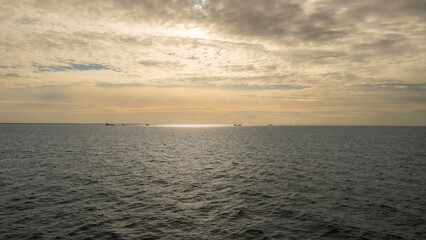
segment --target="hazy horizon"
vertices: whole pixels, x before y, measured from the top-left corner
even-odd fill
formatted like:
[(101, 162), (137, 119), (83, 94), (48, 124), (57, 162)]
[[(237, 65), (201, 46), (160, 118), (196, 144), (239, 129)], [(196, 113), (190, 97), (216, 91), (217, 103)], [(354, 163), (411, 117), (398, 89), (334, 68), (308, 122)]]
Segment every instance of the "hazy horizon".
[[(307, 127), (426, 127), (425, 125), (371, 125), (341, 124), (278, 124), (256, 124), (233, 123), (156, 123), (134, 122), (0, 122), (0, 124), (6, 125), (9, 124), (26, 125), (24, 124), (36, 125), (38, 124), (43, 125), (47, 125), (51, 124), (53, 125), (58, 124), (58, 125), (62, 124), (67, 125), (67, 124), (76, 125), (100, 125), (111, 124), (119, 126), (122, 125), (139, 125), (149, 127), (206, 127), (235, 127), (235, 124), (239, 127), (267, 127), (273, 126), (278, 127), (298, 127), (298, 126), (302, 127), (306, 126)], [(241, 126), (237, 125), (241, 124)]]
[(255, 1), (196, 0), (86, 1), (63, 1), (47, 0), (13, 1), (0, 0), (0, 122), (35, 123), (107, 123), (209, 124), (280, 125), (365, 125), (426, 126), (426, 34), (426, 2), (421, 0), (342, 1), (338, 0), (277, 0)]

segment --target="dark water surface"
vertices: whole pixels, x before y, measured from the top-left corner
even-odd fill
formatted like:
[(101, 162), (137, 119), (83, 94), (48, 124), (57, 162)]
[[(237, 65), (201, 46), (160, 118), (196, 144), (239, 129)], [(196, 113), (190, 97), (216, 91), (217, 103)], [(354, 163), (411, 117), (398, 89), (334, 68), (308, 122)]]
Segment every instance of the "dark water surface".
[(205, 128), (175, 128), (132, 126), (74, 125), (0, 125), (0, 239), (82, 239), (86, 238), (103, 239), (426, 239), (426, 127), (227, 127)]

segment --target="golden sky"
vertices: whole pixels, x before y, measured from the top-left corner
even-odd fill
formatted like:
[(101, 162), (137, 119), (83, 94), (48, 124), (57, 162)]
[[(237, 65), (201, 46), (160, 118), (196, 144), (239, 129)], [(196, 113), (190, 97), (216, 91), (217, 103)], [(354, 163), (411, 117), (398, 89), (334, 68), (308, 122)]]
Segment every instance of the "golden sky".
[(141, 123), (268, 124), (410, 125), (426, 125), (426, 0), (414, 0), (218, 0), (0, 0), (0, 122), (94, 122)]

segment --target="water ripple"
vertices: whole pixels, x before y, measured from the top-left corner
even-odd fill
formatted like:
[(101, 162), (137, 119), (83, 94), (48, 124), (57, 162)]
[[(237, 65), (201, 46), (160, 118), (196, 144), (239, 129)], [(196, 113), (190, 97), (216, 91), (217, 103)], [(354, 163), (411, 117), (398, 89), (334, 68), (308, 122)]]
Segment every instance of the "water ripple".
[(426, 166), (426, 128), (394, 127), (270, 127), (164, 128), (129, 126), (106, 127), (99, 125), (0, 125), (0, 239), (258, 239), (426, 239), (426, 217), (425, 178)]

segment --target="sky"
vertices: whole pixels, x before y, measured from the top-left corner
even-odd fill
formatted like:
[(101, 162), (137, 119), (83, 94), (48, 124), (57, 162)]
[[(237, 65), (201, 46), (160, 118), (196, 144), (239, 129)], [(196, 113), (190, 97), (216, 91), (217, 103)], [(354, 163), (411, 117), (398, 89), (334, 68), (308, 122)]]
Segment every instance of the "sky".
[(196, 0), (0, 0), (0, 122), (91, 123), (225, 124), (356, 125), (426, 125), (426, 1), (420, 0)]

